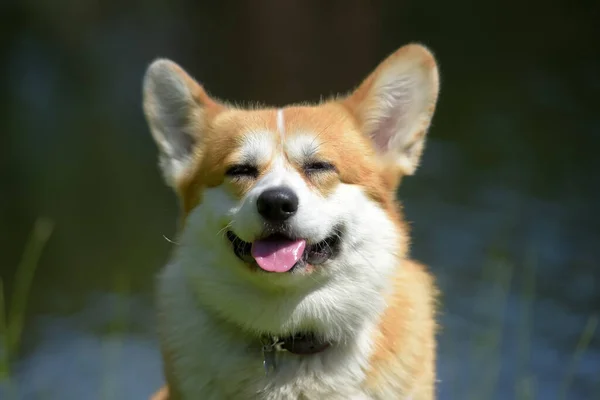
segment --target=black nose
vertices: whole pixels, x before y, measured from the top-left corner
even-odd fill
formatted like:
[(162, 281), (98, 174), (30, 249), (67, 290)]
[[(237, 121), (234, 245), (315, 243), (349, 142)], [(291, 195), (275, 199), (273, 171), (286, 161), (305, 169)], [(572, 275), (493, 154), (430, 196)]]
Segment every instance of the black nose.
[(257, 199), (257, 204), (258, 212), (267, 220), (273, 222), (282, 222), (293, 216), (298, 211), (299, 200), (295, 193), (290, 189), (286, 187), (275, 187), (264, 191)]

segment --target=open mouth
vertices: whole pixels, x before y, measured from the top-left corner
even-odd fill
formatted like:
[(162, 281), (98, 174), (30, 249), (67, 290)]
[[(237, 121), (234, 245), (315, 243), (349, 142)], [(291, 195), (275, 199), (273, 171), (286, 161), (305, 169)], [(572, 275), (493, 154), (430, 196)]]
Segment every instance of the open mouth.
[(249, 264), (256, 265), (261, 269), (268, 272), (290, 272), (296, 268), (307, 264), (315, 266), (323, 263), (336, 255), (339, 251), (341, 236), (340, 230), (336, 229), (333, 234), (324, 240), (310, 245), (305, 239), (295, 239), (279, 233), (269, 235), (252, 243), (246, 242), (241, 239), (231, 231), (227, 231), (227, 238), (232, 243), (234, 252), (240, 259)]

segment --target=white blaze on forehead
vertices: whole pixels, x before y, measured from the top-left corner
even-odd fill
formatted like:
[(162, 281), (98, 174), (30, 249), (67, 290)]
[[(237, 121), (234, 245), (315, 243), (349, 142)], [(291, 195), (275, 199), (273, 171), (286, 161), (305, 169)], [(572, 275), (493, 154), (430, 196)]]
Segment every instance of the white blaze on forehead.
[(321, 143), (318, 139), (317, 135), (309, 133), (301, 133), (293, 136), (286, 141), (286, 151), (289, 158), (299, 163), (311, 158), (316, 154)]
[(281, 138), (282, 144), (285, 136), (285, 129), (284, 110), (282, 109), (278, 109), (277, 112), (277, 128)]
[(250, 162), (255, 162), (261, 164), (269, 162), (273, 155), (275, 149), (275, 145), (273, 142), (273, 138), (272, 133), (265, 131), (257, 131), (255, 132), (249, 132), (243, 135), (243, 143), (239, 150), (241, 159)]

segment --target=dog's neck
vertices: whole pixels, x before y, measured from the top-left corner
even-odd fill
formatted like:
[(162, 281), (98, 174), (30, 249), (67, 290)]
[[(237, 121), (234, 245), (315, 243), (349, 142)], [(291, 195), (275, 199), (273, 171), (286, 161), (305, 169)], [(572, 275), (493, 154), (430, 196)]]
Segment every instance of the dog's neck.
[(263, 350), (286, 351), (298, 355), (307, 355), (319, 353), (325, 350), (331, 346), (331, 342), (322, 339), (311, 333), (300, 333), (294, 335), (285, 337), (271, 336), (271, 335), (263, 337), (262, 341), (263, 345)]
[(319, 338), (313, 334), (310, 333), (306, 334), (298, 334), (282, 338), (268, 335), (261, 338), (262, 345), (261, 349), (263, 358), (263, 365), (267, 376), (273, 370), (277, 370), (277, 352), (288, 352), (298, 356), (303, 356), (310, 355), (322, 352), (330, 347), (332, 343)]
[[(265, 351), (270, 352), (285, 351), (299, 356), (319, 353), (327, 350), (333, 344), (322, 337), (311, 332), (304, 332), (286, 336), (279, 336), (270, 334), (266, 334), (259, 337), (254, 344), (250, 344), (250, 348), (259, 349), (264, 353)], [(211, 314), (213, 318), (220, 321), (221, 324), (230, 324), (230, 322), (222, 319), (216, 314), (211, 312), (209, 307), (205, 308), (205, 311)], [(189, 288), (193, 291), (192, 287)]]

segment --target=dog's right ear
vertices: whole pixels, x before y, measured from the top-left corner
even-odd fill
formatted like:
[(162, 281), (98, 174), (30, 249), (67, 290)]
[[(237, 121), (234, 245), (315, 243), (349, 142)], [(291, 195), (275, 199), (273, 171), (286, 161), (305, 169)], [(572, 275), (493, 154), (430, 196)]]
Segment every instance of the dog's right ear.
[(158, 59), (149, 66), (145, 75), (143, 85), (143, 102), (144, 112), (153, 137), (158, 146), (160, 154), (159, 158), (162, 171), (168, 185), (175, 189), (188, 172), (199, 150), (197, 146), (206, 128), (206, 124), (209, 114), (217, 112), (222, 106), (208, 96), (204, 89), (179, 66), (170, 60)]

